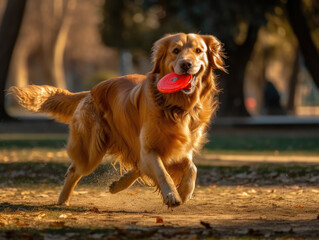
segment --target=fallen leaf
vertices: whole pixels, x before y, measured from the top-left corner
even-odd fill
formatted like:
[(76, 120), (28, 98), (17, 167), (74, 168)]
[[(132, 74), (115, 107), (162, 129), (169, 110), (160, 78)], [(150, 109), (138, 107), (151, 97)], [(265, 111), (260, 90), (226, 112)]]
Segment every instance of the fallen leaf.
[(156, 223), (164, 223), (164, 222), (163, 218), (159, 217), (156, 218)]
[(7, 213), (11, 211), (12, 210), (8, 207), (4, 209), (4, 212)]
[(58, 217), (61, 219), (66, 219), (67, 217), (67, 215), (66, 214), (62, 214)]
[(26, 195), (30, 194), (30, 191), (23, 191), (22, 190), (21, 195)]
[(252, 189), (247, 192), (251, 193), (256, 193), (256, 190), (254, 189)]
[(47, 215), (44, 213), (42, 213), (40, 214), (33, 219), (38, 220), (40, 220), (45, 216)]
[(26, 212), (18, 210), (17, 210), (13, 213), (16, 214), (26, 215)]
[(56, 221), (58, 222), (53, 222), (48, 225), (51, 227), (64, 227), (65, 226), (65, 222), (63, 221)]
[(20, 236), (21, 239), (26, 240), (32, 240), (33, 238), (34, 237), (30, 234), (26, 233), (22, 233)]
[(244, 192), (237, 195), (241, 196), (248, 196), (250, 195), (246, 192)]
[(97, 213), (101, 213), (98, 208), (94, 207), (89, 211), (91, 211)]
[(8, 224), (7, 220), (3, 218), (0, 218), (0, 226), (4, 227), (5, 226)]
[(212, 229), (211, 225), (209, 223), (202, 221), (200, 221), (201, 226), (202, 225), (207, 229)]
[(21, 226), (29, 226), (29, 224), (18, 219), (15, 223), (16, 225)]

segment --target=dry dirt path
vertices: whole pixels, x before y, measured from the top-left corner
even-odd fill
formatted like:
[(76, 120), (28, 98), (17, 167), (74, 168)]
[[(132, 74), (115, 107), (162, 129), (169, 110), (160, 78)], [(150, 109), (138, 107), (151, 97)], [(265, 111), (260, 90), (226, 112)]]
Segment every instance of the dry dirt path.
[[(307, 163), (306, 158), (297, 160), (298, 164), (287, 161), (274, 165), (273, 161), (267, 162), (254, 160), (250, 166), (246, 161), (235, 160), (226, 160), (222, 166), (219, 161), (222, 156), (206, 155), (196, 161), (199, 166), (198, 181), (194, 197), (184, 205), (173, 209), (169, 209), (163, 205), (160, 196), (151, 188), (139, 185), (115, 195), (108, 193), (107, 188), (108, 181), (85, 181), (76, 188), (70, 207), (62, 207), (55, 205), (61, 185), (55, 178), (61, 179), (65, 169), (60, 170), (58, 165), (42, 165), (35, 163), (38, 168), (24, 168), (24, 162), (17, 165), (7, 165), (3, 161), (0, 165), (0, 201), (0, 239), (137, 239), (199, 239), (213, 237), (222, 238), (226, 237), (283, 238), (289, 237), (319, 239), (319, 207), (318, 203), (319, 195), (319, 170), (316, 159)], [(108, 174), (102, 173), (94, 178), (104, 178)]]
[(69, 236), (88, 237), (95, 234), (98, 238), (111, 237), (121, 238), (126, 237), (148, 237), (152, 239), (160, 238), (193, 237), (202, 238), (210, 236), (221, 237), (231, 236), (280, 237), (292, 237), (315, 238), (319, 236), (318, 203), (319, 188), (294, 186), (284, 187), (280, 186), (262, 187), (222, 187), (214, 186), (208, 187), (197, 187), (194, 198), (184, 205), (173, 209), (168, 209), (162, 203), (158, 195), (148, 188), (134, 188), (118, 194), (112, 195), (98, 188), (80, 186), (75, 193), (71, 206), (62, 208), (53, 204), (57, 198), (59, 188), (55, 187), (49, 188), (41, 187), (35, 190), (16, 188), (2, 188), (0, 192), (1, 200), (0, 226), (2, 231), (0, 237), (5, 239), (10, 235), (29, 234), (35, 238), (34, 231), (42, 232), (43, 237), (64, 235)]

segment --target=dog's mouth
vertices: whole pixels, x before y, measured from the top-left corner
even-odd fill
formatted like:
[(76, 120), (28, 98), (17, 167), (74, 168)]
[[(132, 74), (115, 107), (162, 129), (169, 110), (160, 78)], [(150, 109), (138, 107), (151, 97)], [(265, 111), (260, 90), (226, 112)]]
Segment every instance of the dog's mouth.
[(183, 93), (188, 95), (193, 93), (195, 89), (196, 81), (197, 74), (195, 74), (190, 80), (188, 85), (180, 91), (184, 92)]

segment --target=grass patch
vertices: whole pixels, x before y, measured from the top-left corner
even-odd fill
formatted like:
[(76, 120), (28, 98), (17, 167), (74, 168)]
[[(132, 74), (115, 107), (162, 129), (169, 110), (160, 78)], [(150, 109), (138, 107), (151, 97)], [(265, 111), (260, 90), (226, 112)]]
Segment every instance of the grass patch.
[(245, 137), (241, 136), (209, 136), (209, 142), (204, 146), (205, 151), (218, 151), (223, 152), (227, 151), (238, 152), (272, 152), (276, 151), (289, 153), (296, 152), (312, 154), (319, 154), (319, 137), (284, 137), (258, 136), (254, 137), (250, 136)]
[[(262, 136), (209, 136), (209, 141), (204, 147), (204, 152), (235, 152), (233, 153), (255, 152), (264, 153), (277, 151), (283, 153), (319, 154), (319, 137), (284, 137)], [(23, 148), (27, 149), (38, 148), (45, 148), (58, 149), (65, 148), (67, 141), (67, 134), (0, 134), (0, 149), (19, 149)]]
[(65, 147), (67, 143), (67, 134), (0, 134), (0, 149), (26, 148), (28, 149), (37, 147), (46, 148), (51, 148), (56, 149)]

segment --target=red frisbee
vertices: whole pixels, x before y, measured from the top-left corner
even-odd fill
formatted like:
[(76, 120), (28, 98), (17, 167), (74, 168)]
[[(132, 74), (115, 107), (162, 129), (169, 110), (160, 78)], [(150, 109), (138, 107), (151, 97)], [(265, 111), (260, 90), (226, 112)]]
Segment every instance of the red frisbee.
[(157, 84), (157, 87), (160, 92), (165, 93), (173, 93), (183, 89), (187, 87), (190, 83), (192, 79), (192, 75), (190, 74), (183, 75), (179, 75), (173, 72), (171, 73), (166, 75), (162, 78), (161, 78)]

